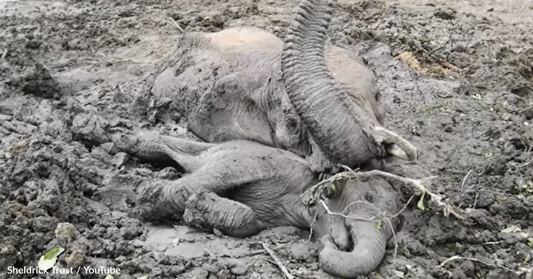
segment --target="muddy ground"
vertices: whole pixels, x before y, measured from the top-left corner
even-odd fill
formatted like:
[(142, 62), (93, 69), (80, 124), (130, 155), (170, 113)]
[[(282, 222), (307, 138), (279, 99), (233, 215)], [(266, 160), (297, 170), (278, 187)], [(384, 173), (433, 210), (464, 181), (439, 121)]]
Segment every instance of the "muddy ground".
[[(330, 278), (318, 269), (318, 244), (307, 241), (309, 232), (290, 228), (276, 228), (247, 239), (237, 239), (201, 233), (180, 225), (149, 225), (127, 215), (133, 204), (113, 188), (134, 183), (137, 178), (147, 176), (176, 176), (176, 170), (147, 164), (114, 151), (110, 145), (96, 146), (78, 139), (92, 131), (96, 114), (109, 130), (126, 131), (141, 127), (172, 135), (186, 134), (184, 126), (162, 113), (165, 103), (146, 98), (153, 77), (172, 50), (179, 31), (168, 18), (172, 18), (186, 31), (215, 31), (234, 26), (251, 25), (266, 29), (283, 38), (297, 0), (227, 1), (92, 0), (88, 1), (4, 1), (0, 6), (0, 278), (30, 278), (38, 275), (8, 275), (8, 267), (35, 266), (44, 251), (60, 246), (66, 248), (57, 265), (62, 267), (99, 266), (121, 268), (120, 278), (138, 278), (147, 274), (152, 278), (284, 278), (260, 244), (267, 241), (292, 274), (299, 278)], [(380, 78), (380, 86), (389, 104), (388, 126), (405, 136), (422, 150), (420, 162), (437, 176), (430, 187), (467, 212), (468, 219), (461, 221), (432, 210), (420, 211), (414, 202), (405, 213), (407, 224), (398, 237), (398, 252), (395, 259), (391, 248), (380, 268), (366, 278), (527, 278), (523, 271), (533, 265), (533, 37), (533, 1), (495, 1), (467, 0), (454, 4), (449, 1), (398, 0), (392, 1), (345, 1), (341, 2), (329, 33), (333, 43), (347, 45), (365, 56)], [(48, 275), (49, 278), (104, 278), (105, 274), (83, 274), (74, 275)]]

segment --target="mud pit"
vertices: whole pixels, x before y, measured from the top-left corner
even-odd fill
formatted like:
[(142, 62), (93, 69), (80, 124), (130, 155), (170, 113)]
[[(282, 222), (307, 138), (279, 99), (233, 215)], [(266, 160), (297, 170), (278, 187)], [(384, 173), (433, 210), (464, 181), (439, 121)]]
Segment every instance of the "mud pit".
[[(5, 278), (32, 278), (37, 276), (8, 274), (8, 267), (34, 266), (45, 251), (60, 246), (66, 249), (57, 266), (113, 267), (122, 269), (118, 278), (137, 278), (148, 273), (151, 278), (284, 278), (260, 243), (267, 241), (296, 278), (331, 278), (318, 269), (318, 244), (306, 241), (309, 233), (292, 228), (276, 228), (247, 239), (236, 239), (197, 232), (184, 226), (149, 225), (127, 215), (133, 204), (120, 190), (146, 176), (178, 177), (176, 169), (150, 165), (113, 150), (109, 145), (97, 146), (78, 141), (80, 133), (90, 133), (93, 127), (87, 115), (99, 115), (109, 130), (125, 131), (143, 127), (168, 135), (186, 135), (185, 125), (172, 120), (179, 116), (166, 114), (166, 100), (150, 100), (146, 96), (153, 78), (172, 50), (179, 31), (167, 17), (171, 17), (187, 31), (215, 31), (232, 26), (251, 25), (266, 29), (283, 38), (297, 1), (227, 1), (93, 1), (0, 1), (0, 202), (0, 277)], [(439, 178), (431, 182), (433, 189), (467, 212), (468, 218), (464, 221), (444, 217), (436, 211), (420, 211), (414, 202), (405, 213), (406, 225), (398, 237), (398, 253), (395, 259), (391, 248), (380, 267), (367, 278), (527, 278), (523, 270), (533, 266), (533, 224), (533, 70), (532, 1), (463, 1), (456, 8), (442, 0), (428, 6), (424, 0), (404, 1), (342, 1), (329, 33), (333, 43), (345, 44), (362, 53), (379, 76), (381, 89), (389, 105), (388, 124), (422, 150), (420, 162)], [(96, 278), (94, 274), (49, 275), (50, 278)], [(454, 256), (469, 258), (445, 261)]]

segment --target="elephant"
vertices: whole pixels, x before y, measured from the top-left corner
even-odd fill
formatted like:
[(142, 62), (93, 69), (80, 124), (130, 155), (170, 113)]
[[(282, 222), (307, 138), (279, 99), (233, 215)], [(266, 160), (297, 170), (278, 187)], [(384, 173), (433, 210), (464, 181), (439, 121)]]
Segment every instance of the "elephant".
[(326, 44), (326, 35), (336, 2), (332, 0), (301, 0), (284, 41), (269, 32), (253, 27), (237, 27), (213, 33), (196, 32), (183, 34), (178, 40), (176, 50), (156, 77), (150, 91), (153, 98), (170, 101), (170, 110), (177, 111), (193, 133), (205, 142), (214, 143), (236, 140), (247, 140), (290, 151), (306, 159), (314, 172), (330, 172), (341, 164), (353, 168), (367, 165), (374, 161), (393, 156), (412, 161), (417, 160), (417, 149), (405, 139), (385, 127), (386, 106), (376, 85), (377, 77), (361, 57), (347, 49)]
[[(292, 226), (313, 231), (315, 236), (321, 240), (323, 248), (319, 255), (319, 264), (324, 271), (336, 276), (352, 278), (372, 272), (381, 262), (386, 252), (386, 244), (402, 223), (397, 214), (401, 209), (399, 198), (389, 183), (381, 177), (371, 177), (366, 180), (356, 180), (340, 179), (333, 181), (323, 193), (323, 198), (316, 200), (309, 189), (319, 182), (319, 174), (311, 170), (309, 163), (303, 157), (286, 150), (267, 146), (256, 142), (240, 140), (217, 143), (208, 143), (146, 133), (135, 135), (120, 135), (113, 140), (119, 150), (146, 161), (159, 162), (175, 161), (182, 167), (184, 174), (176, 180), (143, 178), (135, 187), (134, 193), (136, 197), (139, 216), (146, 221), (182, 220), (189, 226), (207, 231), (217, 230), (226, 235), (240, 238), (254, 235), (267, 228), (278, 226)], [(389, 218), (380, 225), (374, 220), (386, 213)], [(330, 212), (342, 212), (341, 217)]]

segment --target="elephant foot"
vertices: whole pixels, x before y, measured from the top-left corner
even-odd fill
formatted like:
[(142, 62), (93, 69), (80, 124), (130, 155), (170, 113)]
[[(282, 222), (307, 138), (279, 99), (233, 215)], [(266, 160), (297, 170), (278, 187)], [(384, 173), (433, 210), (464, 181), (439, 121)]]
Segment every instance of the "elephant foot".
[(251, 208), (241, 203), (221, 197), (212, 192), (205, 190), (200, 190), (199, 192), (190, 196), (186, 203), (186, 208), (183, 217), (185, 223), (190, 226), (205, 231), (214, 232), (218, 231), (225, 235), (236, 237), (246, 237), (257, 233), (262, 230), (263, 226), (257, 219), (255, 213)]
[[(183, 220), (185, 224), (191, 227), (204, 231), (211, 232), (213, 229), (213, 225), (209, 224), (207, 216), (206, 211), (208, 207), (209, 200), (214, 200), (208, 197), (210, 195), (205, 191), (200, 191), (199, 193), (191, 195), (187, 201), (185, 211), (183, 216)], [(214, 195), (213, 193), (210, 194)]]
[(168, 205), (166, 205), (162, 198), (162, 194), (164, 186), (158, 183), (151, 184), (147, 182), (143, 182), (137, 189), (137, 199), (136, 203), (137, 207), (135, 212), (138, 217), (145, 221), (151, 222), (168, 221), (172, 221), (179, 220), (178, 216), (180, 215), (179, 212), (172, 212)]
[(161, 221), (162, 217), (158, 214), (157, 208), (154, 203), (143, 202), (139, 202), (138, 200), (138, 205), (135, 211), (136, 215), (141, 219), (148, 222), (152, 222)]

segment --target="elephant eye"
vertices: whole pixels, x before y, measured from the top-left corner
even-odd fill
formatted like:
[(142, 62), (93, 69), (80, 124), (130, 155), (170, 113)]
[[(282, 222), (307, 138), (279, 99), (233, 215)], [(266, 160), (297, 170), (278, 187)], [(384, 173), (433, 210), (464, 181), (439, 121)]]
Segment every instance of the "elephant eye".
[(374, 198), (372, 194), (368, 192), (364, 195), (365, 200), (371, 203), (375, 202), (374, 201)]
[(297, 119), (293, 117), (289, 116), (288, 116), (286, 120), (286, 126), (288, 130), (289, 131), (293, 133), (299, 132), (298, 131), (299, 124)]
[(335, 183), (331, 183), (327, 188), (324, 188), (323, 193), (324, 197), (328, 199), (330, 199), (336, 197), (338, 192), (338, 188), (336, 184)]
[(381, 97), (381, 92), (377, 91), (375, 94), (375, 100), (378, 102), (380, 102), (382, 95)]

